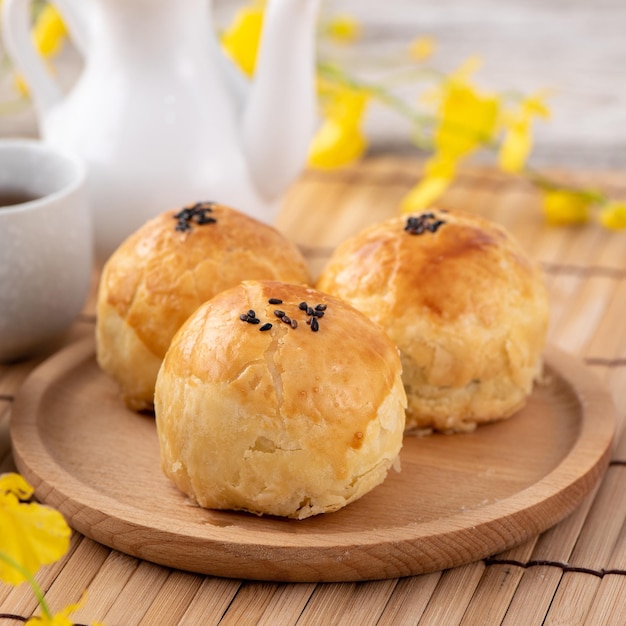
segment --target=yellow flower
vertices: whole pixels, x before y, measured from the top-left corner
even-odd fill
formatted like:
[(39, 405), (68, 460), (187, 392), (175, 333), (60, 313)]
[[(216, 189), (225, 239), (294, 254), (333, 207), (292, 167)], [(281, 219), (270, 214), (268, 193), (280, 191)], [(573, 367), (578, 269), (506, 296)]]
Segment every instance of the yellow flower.
[(409, 47), (409, 54), (411, 59), (420, 62), (429, 58), (433, 55), (435, 48), (435, 42), (433, 38), (425, 36), (413, 40)]
[(60, 49), (68, 33), (65, 25), (61, 16), (54, 6), (50, 4), (46, 4), (39, 14), (33, 29), (33, 38), (36, 48), (42, 56), (49, 58), (57, 53)]
[(506, 131), (498, 156), (498, 161), (502, 170), (509, 173), (520, 173), (524, 168), (532, 148), (532, 140), (531, 125), (534, 117), (549, 118), (549, 111), (544, 102), (544, 95), (536, 94), (522, 100), (518, 111), (505, 113), (503, 121)]
[(585, 223), (590, 219), (591, 211), (591, 207), (594, 201), (586, 194), (574, 191), (559, 189), (545, 190), (543, 196), (543, 208), (546, 219), (549, 224), (557, 226), (571, 224), (580, 224)]
[(423, 210), (431, 206), (434, 202), (440, 198), (453, 181), (456, 174), (457, 166), (455, 160), (435, 156), (426, 163), (425, 170), (425, 174), (421, 181), (406, 194), (402, 200), (400, 206), (401, 213), (409, 213)]
[(619, 230), (626, 229), (626, 202), (620, 202), (615, 201), (607, 203), (601, 210), (599, 217), (601, 224), (605, 227), (614, 230)]
[(476, 91), (470, 84), (454, 83), (449, 83), (439, 110), (440, 121), (435, 131), (434, 141), (436, 150), (451, 157), (461, 158), (469, 154), (478, 147), (491, 141), (495, 131), (498, 118), (499, 101), (497, 97), (485, 96)]
[(0, 580), (15, 585), (28, 579), (20, 569), (15, 569), (15, 564), (32, 576), (41, 566), (56, 561), (68, 551), (71, 531), (60, 513), (48, 507), (23, 501), (32, 496), (33, 490), (23, 478), (16, 474), (0, 475)]
[(340, 86), (335, 89), (334, 93), (324, 107), (324, 114), (325, 120), (313, 139), (309, 152), (309, 157), (308, 161), (310, 166), (325, 169), (344, 166), (358, 159), (365, 151), (367, 147), (367, 140), (361, 129), (361, 125), (371, 96), (366, 90), (352, 88), (348, 86)]
[(254, 74), (263, 25), (264, 18), (265, 2), (261, 1), (253, 1), (237, 13), (233, 22), (223, 34), (221, 40), (222, 45), (225, 51), (246, 75), (250, 76)]
[(355, 41), (360, 37), (361, 31), (359, 23), (352, 17), (348, 15), (338, 15), (329, 20), (325, 26), (324, 31), (329, 38), (340, 43), (347, 43)]
[[(61, 16), (55, 7), (50, 4), (46, 4), (37, 17), (32, 33), (33, 42), (37, 50), (44, 58), (49, 59), (59, 52), (68, 34), (66, 27)], [(24, 97), (28, 96), (29, 92), (27, 84), (21, 74), (16, 74), (14, 78), (14, 85), (19, 94)], [(48, 62), (48, 67), (51, 72), (55, 71), (52, 64)]]
[(434, 150), (448, 159), (459, 159), (466, 156), (484, 144), (491, 142), (496, 132), (500, 108), (500, 98), (495, 95), (481, 93), (470, 82), (471, 75), (477, 68), (480, 62), (478, 58), (472, 57), (464, 62), (458, 69), (446, 78), (436, 92), (430, 96), (438, 102), (436, 112), (437, 122), (434, 132)]
[(400, 210), (404, 213), (422, 210), (428, 207), (442, 195), (454, 180), (460, 161), (478, 148), (492, 141), (497, 128), (500, 108), (500, 98), (493, 95), (481, 94), (470, 82), (471, 75), (478, 67), (480, 62), (478, 58), (472, 57), (464, 62), (458, 69), (447, 77), (436, 91), (430, 94), (430, 100), (436, 104), (436, 121), (433, 140), (434, 146), (434, 154), (426, 164), (424, 177), (401, 201)]

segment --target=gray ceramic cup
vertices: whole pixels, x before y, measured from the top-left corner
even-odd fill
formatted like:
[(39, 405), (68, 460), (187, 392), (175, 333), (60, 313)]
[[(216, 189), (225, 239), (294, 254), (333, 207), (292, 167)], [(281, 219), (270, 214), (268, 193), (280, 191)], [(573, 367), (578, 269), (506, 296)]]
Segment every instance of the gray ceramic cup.
[(91, 219), (85, 187), (85, 170), (81, 161), (74, 156), (36, 140), (18, 139), (0, 139), (0, 362), (7, 362), (31, 356), (69, 328), (83, 307), (90, 288), (93, 264), (93, 249)]

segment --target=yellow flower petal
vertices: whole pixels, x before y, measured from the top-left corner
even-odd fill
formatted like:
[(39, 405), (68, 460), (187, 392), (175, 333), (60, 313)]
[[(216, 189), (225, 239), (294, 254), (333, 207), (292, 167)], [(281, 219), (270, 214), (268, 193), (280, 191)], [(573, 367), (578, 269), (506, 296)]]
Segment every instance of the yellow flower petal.
[(534, 117), (541, 117), (545, 118), (549, 116), (549, 110), (544, 101), (546, 94), (538, 93), (523, 99), (517, 108), (512, 111), (503, 111), (502, 122), (506, 130), (504, 138), (498, 154), (498, 159), (501, 169), (509, 173), (520, 173), (524, 168), (533, 146), (532, 127), (532, 121)]
[(409, 213), (423, 210), (431, 206), (437, 200), (441, 197), (450, 185), (450, 180), (443, 178), (423, 178), (412, 190), (407, 193), (401, 201), (400, 208), (400, 213)]
[(499, 97), (481, 94), (470, 85), (452, 81), (444, 88), (443, 99), (438, 111), (439, 121), (434, 136), (434, 141), (437, 152), (455, 158), (459, 158), (467, 155), (480, 146), (491, 141), (495, 133), (499, 116), (500, 102)]
[(349, 164), (355, 161), (363, 155), (367, 147), (367, 141), (365, 137), (357, 126), (349, 126), (343, 125), (335, 120), (330, 119), (325, 121), (313, 140), (310, 148), (308, 162), (311, 167), (326, 169), (341, 167)]
[(26, 580), (25, 576), (1, 558), (3, 554), (10, 560), (18, 564), (33, 576), (42, 565), (58, 561), (68, 550), (71, 531), (61, 514), (54, 509), (34, 503), (25, 503), (20, 501), (29, 492), (27, 483), (14, 475), (2, 477), (0, 484), (0, 580), (12, 584), (18, 584)]
[(574, 191), (562, 190), (545, 190), (543, 196), (543, 207), (545, 216), (548, 223), (557, 226), (571, 224), (580, 224), (585, 223), (590, 219), (592, 200), (585, 195)]
[(409, 54), (411, 59), (418, 62), (424, 61), (433, 55), (435, 48), (435, 41), (432, 37), (422, 36), (414, 40), (409, 47)]
[(341, 85), (336, 87), (324, 104), (324, 112), (325, 120), (321, 127), (314, 137), (310, 147), (308, 162), (310, 166), (325, 169), (340, 167), (353, 162), (363, 155), (367, 148), (367, 140), (361, 129), (367, 106), (371, 96), (367, 91)]
[(456, 175), (458, 167), (458, 164), (456, 160), (445, 155), (435, 155), (429, 159), (425, 165), (424, 171), (426, 176), (433, 178), (444, 178), (452, 181)]
[(550, 118), (550, 110), (545, 101), (549, 94), (547, 91), (542, 91), (525, 98), (522, 103), (522, 107), (525, 116), (528, 120), (532, 117), (541, 117), (545, 119)]
[(348, 15), (338, 15), (329, 20), (325, 26), (325, 33), (333, 40), (340, 43), (349, 43), (358, 39), (361, 34), (361, 27), (357, 20)]
[(436, 157), (427, 163), (425, 170), (425, 175), (419, 183), (405, 195), (400, 204), (400, 209), (401, 213), (410, 213), (416, 211), (420, 211), (428, 208), (443, 195), (452, 182), (456, 173), (456, 163), (450, 160)]
[(11, 494), (19, 500), (25, 501), (30, 499), (34, 492), (33, 488), (21, 475), (14, 473), (0, 474), (0, 503), (3, 496), (7, 496)]
[(13, 85), (18, 94), (22, 97), (27, 97), (30, 92), (27, 84), (23, 76), (19, 73), (15, 73), (13, 79)]
[[(483, 93), (470, 83), (470, 78), (481, 62), (476, 56), (468, 59), (458, 68), (448, 76), (433, 90), (426, 95), (433, 106), (436, 120), (433, 136), (435, 151), (440, 154), (456, 160), (466, 156), (476, 149), (493, 141), (496, 133), (501, 112), (501, 96)], [(427, 97), (424, 93), (422, 101)]]
[(67, 30), (65, 25), (61, 16), (54, 6), (50, 4), (46, 4), (39, 14), (33, 29), (33, 39), (36, 47), (40, 53), (45, 57), (51, 57), (59, 51), (67, 35)]
[(530, 123), (524, 120), (511, 125), (508, 129), (506, 133), (498, 154), (498, 162), (501, 169), (508, 173), (518, 173), (523, 170), (532, 149), (532, 145), (533, 141), (530, 127)]
[(605, 227), (614, 230), (619, 230), (626, 229), (626, 202), (619, 202), (615, 201), (609, 203), (601, 209), (599, 217), (601, 224)]
[(236, 15), (232, 24), (222, 35), (221, 42), (225, 51), (247, 76), (253, 76), (263, 27), (265, 2), (252, 2), (249, 6), (242, 8)]
[(367, 91), (352, 88), (344, 86), (335, 87), (331, 97), (327, 98), (323, 106), (325, 117), (335, 120), (345, 125), (349, 125), (356, 126), (360, 124), (364, 116), (370, 97)]

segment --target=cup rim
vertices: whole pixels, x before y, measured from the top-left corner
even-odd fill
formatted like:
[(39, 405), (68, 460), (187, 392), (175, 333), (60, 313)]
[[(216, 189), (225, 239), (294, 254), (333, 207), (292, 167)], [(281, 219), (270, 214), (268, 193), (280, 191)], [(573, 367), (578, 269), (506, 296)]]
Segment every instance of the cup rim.
[(82, 160), (75, 154), (63, 148), (59, 148), (41, 139), (19, 138), (0, 138), (0, 150), (6, 148), (13, 149), (28, 148), (44, 152), (55, 157), (60, 157), (70, 163), (76, 174), (73, 181), (58, 190), (41, 197), (14, 205), (0, 207), (0, 214), (4, 215), (25, 212), (36, 209), (41, 205), (57, 199), (64, 198), (83, 186), (86, 178), (86, 168)]

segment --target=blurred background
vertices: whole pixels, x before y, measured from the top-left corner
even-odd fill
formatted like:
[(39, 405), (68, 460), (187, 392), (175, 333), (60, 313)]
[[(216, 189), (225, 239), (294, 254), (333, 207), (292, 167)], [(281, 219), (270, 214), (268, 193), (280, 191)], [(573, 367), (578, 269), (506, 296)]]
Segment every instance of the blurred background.
[[(626, 2), (622, 0), (550, 0), (438, 0), (434, 2), (411, 0), (323, 0), (323, 19), (345, 14), (355, 19), (360, 26), (360, 38), (351, 44), (326, 46), (323, 53), (362, 79), (377, 81), (406, 65), (406, 49), (416, 37), (432, 37), (437, 45), (428, 64), (444, 72), (450, 72), (473, 54), (482, 58), (482, 65), (475, 77), (478, 84), (486, 90), (517, 90), (526, 93), (547, 89), (552, 93), (548, 101), (552, 112), (551, 120), (536, 122), (536, 145), (532, 160), (535, 165), (588, 169), (620, 169), (626, 167)], [(410, 131), (405, 120), (387, 108), (377, 105), (368, 112), (366, 127), (374, 151), (411, 151)], [(28, 109), (17, 113), (0, 115), (0, 136), (37, 134), (34, 117)], [(67, 46), (55, 62), (61, 81), (70, 86), (80, 68), (80, 62), (71, 46)], [(238, 0), (214, 0), (217, 25), (224, 27), (243, 3)], [(406, 81), (394, 88), (398, 94), (410, 101), (417, 96), (417, 84)], [(3, 95), (9, 87), (5, 82), (2, 86)]]

